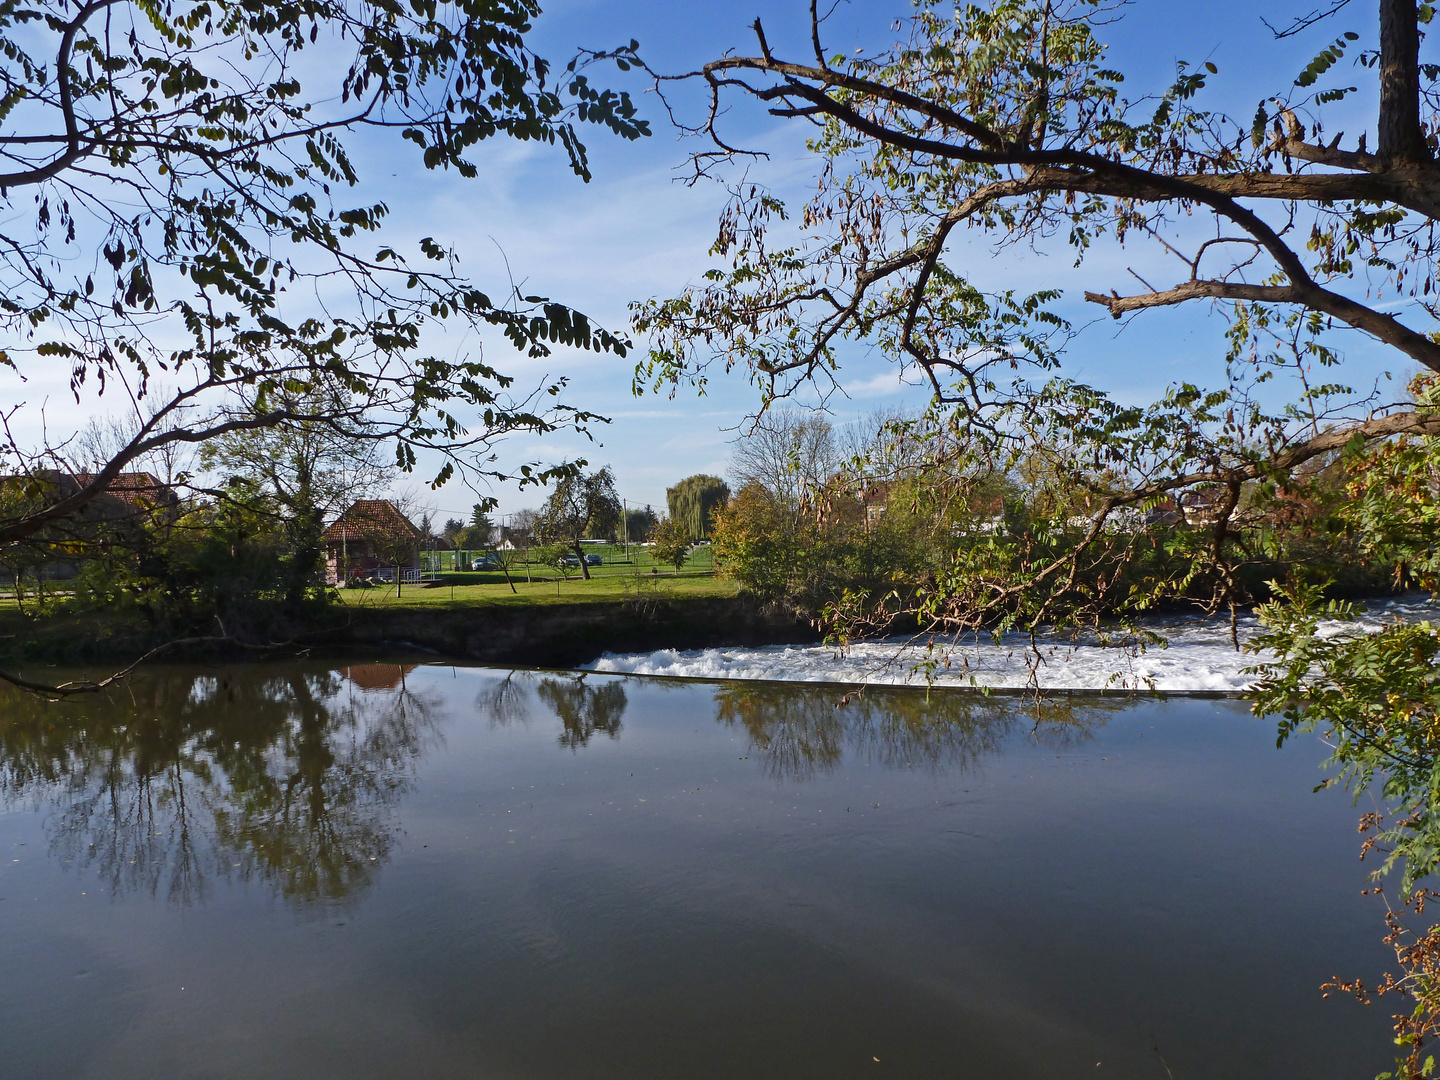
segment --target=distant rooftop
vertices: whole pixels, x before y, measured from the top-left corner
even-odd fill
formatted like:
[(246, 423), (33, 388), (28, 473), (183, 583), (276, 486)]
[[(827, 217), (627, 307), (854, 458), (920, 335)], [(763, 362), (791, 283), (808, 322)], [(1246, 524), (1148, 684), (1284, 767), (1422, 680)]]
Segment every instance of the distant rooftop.
[[(147, 471), (121, 472), (106, 486), (106, 492), (113, 497), (130, 504), (153, 503), (172, 500), (174, 495), (170, 488), (155, 476)], [(78, 487), (83, 488), (92, 483), (97, 474), (83, 472), (74, 474), (73, 479)]]
[[(179, 499), (171, 488), (151, 473), (145, 471), (121, 472), (112, 480), (92, 505), (103, 508), (108, 504), (113, 511), (117, 501), (131, 506), (175, 505)], [(48, 501), (68, 498), (86, 488), (94, 482), (98, 474), (90, 472), (71, 472), (48, 469), (27, 475), (11, 475), (0, 477), (0, 483), (29, 490), (31, 485), (40, 485), (39, 495)]]
[(362, 538), (410, 541), (420, 539), (421, 532), (390, 500), (358, 500), (343, 512), (321, 535), (324, 540), (337, 542)]

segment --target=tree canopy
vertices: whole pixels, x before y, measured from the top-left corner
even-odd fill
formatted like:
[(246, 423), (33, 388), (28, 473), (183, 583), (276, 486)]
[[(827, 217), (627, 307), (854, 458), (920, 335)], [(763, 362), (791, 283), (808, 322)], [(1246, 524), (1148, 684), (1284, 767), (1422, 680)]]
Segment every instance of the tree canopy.
[[(392, 475), (375, 442), (357, 437), (342, 426), (333, 427), (317, 419), (303, 422), (287, 421), (271, 427), (238, 429), (219, 436), (202, 446), (201, 461), (210, 469), (221, 474), (227, 488), (221, 498), (244, 502), (246, 486), (262, 492), (278, 509), (288, 546), (287, 601), (294, 609), (313, 588), (323, 555), (321, 536), (324, 524), (356, 499), (372, 497)], [(317, 415), (347, 411), (346, 396), (318, 387), (296, 398), (284, 394), (278, 399), (295, 412)]]
[(738, 488), (750, 483), (758, 483), (783, 505), (795, 509), (810, 495), (823, 489), (840, 465), (832, 425), (823, 416), (792, 409), (774, 409), (758, 417), (736, 442), (729, 471)]
[[(0, 197), (7, 213), (0, 250), (0, 359), (14, 387), (29, 374), (66, 365), (75, 398), (126, 405), (159, 393), (158, 374), (173, 388), (145, 411), (128, 441), (78, 489), (0, 524), (0, 543), (29, 536), (95, 498), (130, 463), (170, 444), (197, 444), (230, 432), (318, 418), (296, 408), (297, 390), (327, 379), (349, 393), (349, 408), (322, 419), (391, 446), (397, 465), (408, 470), (427, 447), (445, 455), (438, 482), (460, 467), (501, 476), (488, 461), (490, 444), (507, 433), (586, 424), (591, 414), (558, 401), (564, 378), (523, 387), (475, 352), (443, 357), (430, 350), (429, 335), (449, 324), (498, 329), (517, 349), (542, 357), (556, 344), (625, 353), (625, 341), (541, 294), (489, 293), (460, 273), (456, 253), (434, 236), (396, 247), (379, 237), (389, 206), (360, 196), (361, 177), (348, 143), (367, 130), (410, 144), (423, 167), (475, 177), (477, 145), (496, 136), (558, 144), (570, 169), (583, 180), (591, 175), (579, 125), (599, 125), (628, 140), (649, 133), (628, 96), (592, 86), (578, 64), (559, 71), (525, 44), (540, 7), (532, 0), (429, 0), (421, 2), (171, 0), (155, 5), (116, 0), (37, 0), (0, 10)], [(0, 448), (12, 473), (67, 466), (63, 439), (42, 445), (12, 434)], [(534, 463), (519, 470), (526, 482), (549, 474)], [(234, 391), (244, 389), (246, 408), (236, 411)]]
[(623, 506), (615, 489), (613, 471), (607, 466), (588, 474), (576, 473), (556, 479), (551, 495), (539, 512), (536, 529), (542, 542), (562, 545), (572, 550), (578, 558), (582, 574), (587, 581), (590, 576), (581, 546), (581, 541), (592, 536), (609, 534), (619, 523)]
[[(1435, 81), (1440, 68), (1419, 63), (1419, 28), (1430, 9), (1411, 0), (1383, 0), (1380, 39), (1366, 43), (1347, 30), (1252, 115), (1236, 118), (1203, 106), (1215, 67), (1180, 64), (1173, 82), (1152, 95), (1126, 96), (1122, 74), (1107, 67), (1102, 36), (1114, 6), (1094, 0), (1000, 0), (954, 9), (925, 1), (895, 47), (846, 55), (826, 52), (824, 22), (813, 4), (811, 49), (796, 58), (777, 53), (755, 21), (756, 53), (722, 56), (687, 76), (708, 86), (713, 106), (693, 131), (710, 142), (692, 158), (697, 179), (748, 153), (723, 131), (728, 109), (746, 97), (811, 130), (819, 189), (802, 207), (791, 208), (759, 183), (753, 167), (722, 213), (714, 253), (724, 263), (679, 296), (636, 305), (635, 325), (653, 344), (636, 377), (657, 387), (706, 382), (716, 364), (749, 372), (766, 408), (812, 386), (829, 393), (845, 348), (870, 347), (930, 384), (931, 417), (911, 426), (933, 464), (955, 479), (1009, 472), (1038, 454), (1088, 498), (1091, 520), (1077, 544), (972, 566), (923, 601), (922, 617), (941, 628), (1032, 627), (1142, 609), (1206, 582), (1212, 608), (1240, 603), (1236, 517), (1245, 485), (1280, 486), (1306, 467), (1367, 443), (1440, 431), (1440, 418), (1406, 399), (1347, 385), (1342, 334), (1357, 330), (1402, 360), (1440, 371), (1435, 279)], [(1134, 405), (1065, 373), (1066, 346), (1077, 332), (1054, 288), (1026, 294), (988, 289), (986, 268), (968, 266), (960, 238), (976, 231), (1000, 254), (1026, 246), (1069, 245), (1082, 266), (1107, 246), (1151, 245), (1175, 257), (1176, 283), (1131, 292), (1099, 279), (1084, 300), (1118, 319), (1188, 302), (1217, 304), (1228, 325), (1221, 384), (1179, 383), (1152, 404)], [(1217, 493), (1210, 542), (1195, 549), (1202, 571), (1117, 594), (1117, 574), (1092, 573), (1096, 546), (1124, 558), (1106, 538), (1119, 513), (1147, 511), (1200, 487)], [(1351, 54), (1379, 92), (1374, 132), (1325, 138), (1324, 112), (1350, 92), (1337, 61)], [(1350, 13), (1341, 5), (1303, 32), (1318, 33)]]

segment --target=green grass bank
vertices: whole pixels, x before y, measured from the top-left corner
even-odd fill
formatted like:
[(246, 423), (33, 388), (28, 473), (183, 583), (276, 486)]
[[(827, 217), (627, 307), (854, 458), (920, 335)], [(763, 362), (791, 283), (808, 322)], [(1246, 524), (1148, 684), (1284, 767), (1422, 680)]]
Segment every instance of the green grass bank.
[[(302, 654), (337, 657), (412, 652), (457, 660), (521, 666), (566, 667), (587, 662), (605, 653), (818, 641), (814, 628), (788, 615), (764, 608), (723, 579), (694, 570), (675, 574), (596, 574), (588, 583), (579, 576), (512, 577), (513, 588), (500, 573), (446, 573), (428, 584), (338, 590), (336, 602), (314, 606), (299, 616), (286, 615), (278, 605), (251, 610), (224, 629), (237, 640), (203, 642), (167, 650), (165, 660), (226, 660)], [(38, 613), (11, 600), (0, 601), (0, 663), (31, 675), (45, 666), (122, 664), (178, 637), (219, 635), (220, 627), (158, 628), (134, 612)]]

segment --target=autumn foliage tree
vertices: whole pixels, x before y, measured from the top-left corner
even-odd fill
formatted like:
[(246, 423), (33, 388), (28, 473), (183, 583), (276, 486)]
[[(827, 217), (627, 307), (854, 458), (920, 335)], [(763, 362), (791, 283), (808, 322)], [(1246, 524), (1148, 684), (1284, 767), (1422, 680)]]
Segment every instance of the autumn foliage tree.
[(650, 535), (651, 555), (657, 564), (670, 565), (678, 572), (683, 566), (693, 546), (691, 531), (685, 524), (670, 516), (657, 521)]

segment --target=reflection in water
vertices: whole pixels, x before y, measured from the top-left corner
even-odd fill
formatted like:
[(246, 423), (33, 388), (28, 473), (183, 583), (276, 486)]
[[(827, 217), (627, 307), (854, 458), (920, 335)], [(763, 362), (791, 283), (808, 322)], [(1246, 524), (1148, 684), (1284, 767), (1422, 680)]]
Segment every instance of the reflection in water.
[(1110, 714), (1127, 705), (1120, 699), (1050, 699), (982, 697), (967, 693), (942, 692), (925, 695), (912, 690), (867, 689), (863, 695), (840, 695), (833, 689), (744, 684), (723, 686), (716, 691), (717, 720), (725, 724), (743, 726), (750, 740), (752, 756), (758, 757), (775, 778), (804, 779), (835, 769), (846, 752), (860, 759), (890, 767), (965, 770), (981, 757), (998, 751), (1003, 740), (1015, 730), (1030, 727), (1032, 736), (1044, 745), (1061, 746), (1088, 739)]
[(355, 686), (363, 690), (374, 691), (393, 690), (404, 686), (406, 676), (415, 670), (417, 665), (369, 663), (348, 666), (342, 669), (344, 676)]
[[(768, 683), (739, 683), (714, 687), (717, 721), (746, 729), (752, 753), (776, 779), (806, 779), (835, 769), (847, 753), (862, 760), (891, 767), (963, 771), (984, 755), (998, 752), (1005, 737), (1024, 730), (1039, 744), (1058, 749), (1088, 740), (1110, 715), (1130, 705), (1128, 698), (1058, 697), (1043, 699), (975, 695), (967, 692), (938, 692), (926, 695), (909, 688), (869, 688), (862, 694), (843, 694), (834, 688)], [(622, 678), (599, 682), (582, 678), (559, 678), (516, 672), (494, 682), (477, 696), (477, 708), (495, 724), (528, 721), (538, 700), (561, 721), (560, 744), (574, 750), (586, 745), (597, 732), (619, 739), (627, 701)], [(676, 691), (684, 684), (660, 684)]]
[(488, 719), (492, 726), (502, 727), (514, 723), (527, 723), (532, 717), (532, 689), (530, 685), (531, 676), (527, 672), (511, 671), (504, 678), (491, 681), (482, 687), (475, 700), (475, 709), (478, 714)]
[[(1130, 701), (1052, 702), (872, 690), (844, 703), (836, 687), (697, 684), (550, 674), (263, 663), (214, 674), (180, 667), (150, 672), (107, 699), (60, 706), (0, 692), (0, 1076), (117, 1078), (482, 1076), (869, 1080), (880, 1071), (922, 1077), (1189, 1077), (1354, 1076), (1387, 1046), (1386, 1015), (1322, 1002), (1314, 987), (1332, 971), (1366, 971), (1386, 962), (1373, 937), (1374, 909), (1356, 897), (1350, 801), (1309, 794), (1322, 746), (1295, 744), (1276, 754), (1271, 731), (1236, 704), (1172, 701), (1112, 717)], [(340, 895), (369, 911), (335, 913), (322, 899)], [(108, 905), (96, 885), (142, 893)], [(209, 904), (180, 912), (149, 895)], [(57, 874), (58, 859), (90, 870)]]
[(559, 678), (523, 672), (511, 672), (483, 688), (476, 696), (476, 708), (492, 725), (503, 726), (513, 723), (527, 723), (534, 717), (537, 705), (542, 705), (562, 722), (559, 744), (573, 750), (587, 745), (596, 733), (607, 734), (612, 740), (620, 738), (623, 715), (628, 703), (623, 684), (619, 681), (588, 683), (584, 678)]
[(537, 696), (562, 720), (561, 745), (573, 750), (586, 745), (597, 732), (618, 740), (621, 729), (621, 720), (627, 704), (627, 698), (622, 684), (618, 679), (597, 685), (587, 683), (583, 677), (576, 679), (543, 678), (536, 687)]
[[(246, 667), (221, 676), (152, 671), (103, 700), (57, 705), (16, 692), (0, 693), (0, 798), (52, 807), (46, 826), (52, 853), (68, 867), (96, 869), (111, 892), (141, 891), (186, 903), (203, 898), (211, 879), (255, 880), (293, 901), (342, 900), (368, 887), (393, 850), (396, 806), (413, 782), (420, 753), (436, 736), (432, 706), (405, 685), (410, 666), (367, 664), (331, 671), (292, 666)], [(716, 717), (721, 724), (744, 727), (754, 757), (777, 779), (804, 779), (833, 770), (845, 755), (896, 768), (966, 769), (1018, 728), (1051, 745), (1084, 739), (1123, 701), (1022, 700), (878, 689), (844, 699), (832, 688), (743, 684), (715, 688)], [(540, 706), (560, 720), (559, 744), (576, 752), (600, 734), (618, 740), (628, 702), (624, 681), (514, 674), (488, 682), (476, 700), (480, 713), (499, 725), (528, 720)]]
[(150, 673), (103, 700), (59, 706), (19, 693), (0, 693), (0, 794), (8, 804), (22, 799), (54, 806), (46, 827), (52, 853), (68, 866), (95, 869), (112, 892), (143, 891), (184, 903), (203, 899), (211, 878), (258, 880), (290, 901), (341, 900), (368, 886), (395, 843), (394, 807), (413, 781), (415, 763), (434, 727), (427, 703), (403, 688), (403, 670), (367, 665), (358, 697), (347, 690), (339, 672), (249, 667), (219, 677)]

